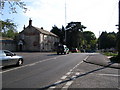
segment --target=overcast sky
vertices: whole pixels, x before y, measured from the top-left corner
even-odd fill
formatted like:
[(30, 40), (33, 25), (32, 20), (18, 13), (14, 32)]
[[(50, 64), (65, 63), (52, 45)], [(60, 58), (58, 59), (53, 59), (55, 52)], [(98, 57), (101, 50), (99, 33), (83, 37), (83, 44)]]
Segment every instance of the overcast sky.
[[(118, 1), (120, 0), (66, 0), (66, 22), (68, 23), (72, 21), (77, 22), (77, 21), (83, 23), (81, 24), (87, 27), (85, 30), (94, 32), (97, 37), (99, 36), (99, 32), (105, 31), (110, 32), (114, 31), (117, 32), (117, 27), (114, 25), (118, 24)], [(46, 30), (50, 31), (54, 25), (58, 26), (58, 28), (61, 28), (63, 24), (64, 27), (65, 25), (65, 0), (21, 0), (25, 2), (29, 10), (25, 13), (19, 8), (18, 9), (17, 8), (18, 12), (17, 14), (9, 14), (8, 11), (8, 5), (6, 5), (4, 11), (3, 10), (2, 20), (8, 19), (8, 18), (13, 20), (18, 26), (18, 30), (19, 32), (23, 30), (23, 25), (28, 26), (29, 19), (30, 17), (33, 21), (32, 25), (40, 28), (42, 27)]]

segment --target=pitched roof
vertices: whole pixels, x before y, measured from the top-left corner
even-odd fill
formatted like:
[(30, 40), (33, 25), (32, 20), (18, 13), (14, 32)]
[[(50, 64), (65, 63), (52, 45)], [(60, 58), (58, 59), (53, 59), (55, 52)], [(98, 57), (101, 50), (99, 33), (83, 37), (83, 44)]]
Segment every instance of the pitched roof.
[(58, 37), (57, 35), (53, 33), (42, 29), (37, 27), (31, 26), (38, 30), (42, 33), (44, 34), (53, 36)]
[[(44, 30), (42, 29), (44, 28), (40, 28), (32, 26), (32, 20), (30, 18), (28, 27), (32, 27), (39, 31), (41, 31), (39, 32), (44, 34), (53, 36), (58, 37), (57, 35), (51, 32)], [(21, 34), (24, 30), (20, 32)], [(24, 28), (25, 30), (25, 25)]]

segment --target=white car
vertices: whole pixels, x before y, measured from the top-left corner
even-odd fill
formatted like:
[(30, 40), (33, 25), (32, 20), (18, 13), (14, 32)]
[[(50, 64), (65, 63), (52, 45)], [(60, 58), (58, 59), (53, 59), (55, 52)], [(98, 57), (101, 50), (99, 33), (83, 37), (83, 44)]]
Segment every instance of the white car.
[(23, 64), (23, 57), (22, 56), (18, 56), (15, 54), (7, 50), (0, 50), (0, 67), (12, 65), (16, 65), (19, 66)]
[(69, 47), (68, 49), (66, 45), (59, 45), (57, 49), (57, 53), (58, 55), (61, 54), (69, 54)]

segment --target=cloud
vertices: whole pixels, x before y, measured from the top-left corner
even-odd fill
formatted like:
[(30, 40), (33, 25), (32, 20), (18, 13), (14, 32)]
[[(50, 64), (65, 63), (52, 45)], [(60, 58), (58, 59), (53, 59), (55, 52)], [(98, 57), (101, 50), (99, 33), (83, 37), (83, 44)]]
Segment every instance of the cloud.
[[(117, 8), (118, 0), (66, 0), (66, 13), (67, 17), (66, 18), (68, 23), (72, 21), (77, 21), (82, 22), (82, 24), (88, 27), (87, 30), (90, 30), (98, 34), (99, 34), (99, 30), (105, 30), (109, 29), (109, 31), (112, 31), (112, 29), (117, 29), (113, 26), (116, 24), (117, 24), (117, 20), (118, 16), (117, 15), (118, 13)], [(23, 15), (29, 18), (32, 18), (35, 25), (39, 27), (41, 24), (41, 26), (46, 28), (46, 29), (50, 30), (53, 25), (57, 25), (58, 27), (62, 27), (60, 26), (65, 25), (65, 0), (25, 0), (25, 3), (26, 1), (28, 5), (26, 6), (28, 7), (30, 11)]]
[(40, 0), (40, 2), (38, 1), (34, 1), (31, 5), (27, 6), (29, 10), (28, 12), (23, 15), (29, 18), (32, 18), (37, 26), (38, 26), (38, 23), (42, 25), (44, 25), (50, 28), (52, 28), (53, 25), (57, 25), (61, 27), (62, 27), (62, 26), (64, 23), (64, 2), (53, 0), (51, 1), (53, 2), (46, 0)]

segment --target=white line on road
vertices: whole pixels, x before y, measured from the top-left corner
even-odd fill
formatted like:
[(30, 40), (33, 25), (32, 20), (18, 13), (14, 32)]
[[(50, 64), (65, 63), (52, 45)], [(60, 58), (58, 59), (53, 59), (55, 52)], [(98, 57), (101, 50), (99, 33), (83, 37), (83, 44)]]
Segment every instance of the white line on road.
[[(79, 65), (83, 63), (83, 61), (80, 62), (71, 69), (69, 70), (71, 71), (67, 72), (65, 76), (61, 77), (61, 80), (59, 81), (64, 80), (69, 76), (67, 75), (70, 75), (71, 74), (73, 70), (79, 66)], [(69, 87), (73, 82), (74, 81), (68, 81), (62, 88), (62, 90), (67, 90)], [(75, 78), (76, 76), (72, 76), (72, 78)], [(87, 59), (89, 57), (87, 56), (85, 59)], [(55, 87), (49, 87), (52, 88), (57, 88)], [(80, 74), (78, 73), (76, 73), (76, 75)]]
[(11, 69), (0, 72), (0, 74), (3, 73), (4, 73), (15, 70), (26, 67), (31, 66), (33, 66), (39, 63), (40, 63), (51, 60), (55, 60), (55, 58), (57, 59), (58, 58), (63, 56), (56, 56), (58, 57), (51, 58), (40, 61), (29, 64), (18, 67)]
[(84, 62), (82, 60), (81, 62), (76, 65), (76, 66), (69, 70), (71, 71), (68, 72), (71, 72), (81, 64)]
[(60, 78), (63, 80), (66, 79), (67, 76), (64, 76)]
[(65, 89), (67, 90), (69, 86), (74, 82), (72, 81), (67, 82), (64, 86), (63, 88), (62, 86), (62, 90), (66, 90)]
[(84, 59), (82, 60), (85, 61), (88, 59), (89, 55)]
[[(54, 83), (56, 85), (62, 82), (62, 80), (58, 81)], [(52, 89), (56, 88), (56, 86), (51, 86), (53, 87), (49, 87)]]
[(56, 82), (53, 84), (58, 84), (63, 81), (61, 80)]
[(36, 63), (35, 63), (31, 64), (28, 65), (31, 66), (36, 65)]
[(67, 76), (71, 74), (73, 72), (69, 72), (65, 74), (67, 75)]
[(99, 74), (97, 75), (107, 76), (111, 76), (120, 77), (120, 75), (112, 74)]
[(79, 71), (78, 73), (77, 71), (75, 75), (80, 75)]

